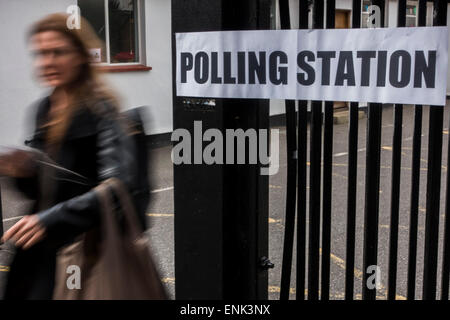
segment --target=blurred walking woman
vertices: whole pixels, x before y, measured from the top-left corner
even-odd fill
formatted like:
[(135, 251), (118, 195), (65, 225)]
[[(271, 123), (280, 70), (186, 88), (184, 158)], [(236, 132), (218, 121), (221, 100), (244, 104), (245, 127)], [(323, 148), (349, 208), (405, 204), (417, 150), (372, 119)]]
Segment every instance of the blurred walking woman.
[[(40, 186), (37, 172), (26, 168), (20, 168), (20, 162), (2, 166), (4, 171), (6, 167), (14, 168), (6, 174), (14, 177), (18, 188), (32, 199), (36, 200), (33, 211), (18, 222), (4, 234), (3, 240), (13, 242), (18, 249), (10, 269), (5, 296), (6, 299), (51, 299), (54, 287), (56, 252), (63, 245), (73, 242), (76, 237), (99, 224), (99, 203), (92, 187), (111, 177), (118, 178), (128, 186), (133, 176), (133, 166), (123, 150), (124, 129), (119, 120), (118, 105), (116, 101), (96, 75), (90, 61), (89, 49), (100, 45), (89, 25), (83, 20), (80, 29), (68, 29), (67, 24), (68, 14), (54, 14), (38, 22), (32, 27), (29, 37), (29, 41), (34, 59), (37, 76), (42, 84), (51, 89), (51, 94), (36, 104), (35, 115), (35, 130), (29, 146), (43, 151), (59, 165), (86, 177), (95, 183), (86, 185), (72, 183), (63, 179), (53, 181), (52, 193)], [(44, 199), (51, 202), (45, 204)]]

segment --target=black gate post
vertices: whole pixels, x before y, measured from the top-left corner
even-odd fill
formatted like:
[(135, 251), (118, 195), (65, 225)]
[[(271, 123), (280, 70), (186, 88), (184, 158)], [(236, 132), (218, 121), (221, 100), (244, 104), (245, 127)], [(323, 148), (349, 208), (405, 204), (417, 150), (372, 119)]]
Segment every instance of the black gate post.
[[(175, 241), (175, 271), (176, 299), (267, 299), (268, 276), (265, 267), (261, 265), (261, 259), (268, 256), (268, 177), (260, 174), (261, 165), (223, 165), (217, 164), (207, 165), (203, 163), (174, 165)], [(205, 107), (202, 103), (207, 97), (195, 100), (176, 96), (176, 62), (175, 33), (230, 30), (270, 29), (270, 0), (247, 1), (227, 0), (210, 1), (206, 0), (172, 0), (173, 61), (173, 129), (187, 129), (194, 137), (194, 121), (202, 121), (203, 132), (210, 128), (219, 129), (225, 138), (225, 130), (241, 128), (245, 131), (250, 128), (257, 130), (269, 128), (269, 100), (213, 99), (214, 105)], [(249, 149), (247, 143), (246, 148), (247, 155)], [(224, 160), (227, 155), (224, 149)]]

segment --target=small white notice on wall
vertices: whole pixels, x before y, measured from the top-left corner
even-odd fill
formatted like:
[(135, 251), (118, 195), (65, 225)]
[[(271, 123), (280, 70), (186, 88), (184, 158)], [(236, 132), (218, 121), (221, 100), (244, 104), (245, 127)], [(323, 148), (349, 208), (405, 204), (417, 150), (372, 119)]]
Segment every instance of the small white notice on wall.
[(448, 57), (448, 27), (418, 27), (414, 28), (343, 29), (327, 30), (271, 30), (183, 33), (176, 34), (176, 88), (178, 96), (225, 98), (290, 99), (413, 104), (436, 105), (445, 105)]
[(101, 63), (102, 61), (102, 59), (101, 48), (93, 48), (89, 50), (91, 55), (92, 62), (95, 63)]

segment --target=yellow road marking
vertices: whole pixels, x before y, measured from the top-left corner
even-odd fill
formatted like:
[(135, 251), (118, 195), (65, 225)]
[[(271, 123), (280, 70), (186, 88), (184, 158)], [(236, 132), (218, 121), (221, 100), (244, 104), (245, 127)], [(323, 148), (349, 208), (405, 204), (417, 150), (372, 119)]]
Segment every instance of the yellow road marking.
[[(341, 292), (337, 292), (339, 293), (333, 293), (335, 294), (330, 293), (330, 299), (335, 300), (341, 300), (345, 299), (345, 293)], [(269, 286), (268, 291), (270, 293), (280, 293), (281, 290), (279, 286)], [(355, 300), (362, 300), (362, 295), (360, 294), (356, 294), (355, 296)], [(290, 294), (294, 294), (296, 293), (296, 289), (294, 288), (290, 288)], [(378, 295), (377, 294), (376, 299), (381, 300), (387, 297), (383, 296)], [(397, 300), (405, 300), (405, 298), (401, 296), (397, 296)], [(308, 291), (309, 290), (305, 289), (305, 297), (307, 300)], [(321, 294), (320, 290), (319, 289), (318, 293), (320, 298)]]
[(174, 214), (158, 213), (149, 213), (146, 215), (153, 217), (173, 217), (174, 215)]
[[(393, 147), (391, 146), (382, 146), (381, 149), (391, 151), (393, 151)], [(401, 153), (402, 155), (406, 155), (406, 153), (402, 152)]]
[(165, 191), (173, 190), (174, 189), (173, 185), (172, 187), (163, 188), (154, 190), (151, 190), (150, 193), (157, 193)]
[[(281, 289), (280, 287), (276, 286), (269, 286), (268, 288), (268, 292), (271, 293), (280, 293)], [(290, 294), (294, 294), (296, 293), (296, 289), (294, 288), (290, 288)], [(305, 288), (305, 295), (307, 294), (307, 290)]]
[[(418, 210), (423, 213), (426, 214), (426, 209), (422, 207), (419, 207)], [(442, 212), (441, 217), (445, 218), (445, 213), (443, 213)], [(421, 228), (418, 229), (421, 230), (419, 229), (424, 229), (423, 227)]]
[[(346, 265), (344, 260), (341, 258), (337, 256), (332, 253), (330, 253), (330, 257), (333, 262), (342, 269), (344, 270), (346, 269)], [(356, 268), (354, 268), (354, 271), (355, 277), (361, 280), (362, 280), (363, 272)], [(320, 254), (322, 254), (322, 248), (319, 249)]]
[(276, 219), (270, 218), (268, 219), (269, 223), (281, 223), (281, 219)]
[[(339, 257), (333, 254), (329, 254), (334, 263), (345, 270), (345, 261)], [(268, 286), (268, 293), (280, 293), (281, 289), (279, 286)], [(171, 278), (167, 277), (160, 280), (164, 283), (168, 283), (172, 284), (175, 283), (175, 278)], [(336, 294), (331, 294), (330, 297), (337, 299), (343, 299), (345, 295), (342, 293), (338, 293)], [(362, 271), (355, 268), (355, 275), (358, 279), (362, 280)], [(381, 299), (386, 298), (387, 293), (385, 288), (383, 285), (381, 290), (385, 291), (385, 296), (377, 296), (377, 299)], [(397, 295), (396, 298), (398, 300), (406, 300), (404, 296)], [(290, 294), (296, 294), (296, 288), (290, 288)], [(361, 300), (362, 298), (361, 294), (356, 294), (356, 300)], [(309, 291), (305, 288), (305, 295), (306, 297)], [(320, 254), (322, 251), (320, 248)], [(320, 297), (320, 290), (319, 295)]]
[[(409, 228), (409, 226), (399, 225), (398, 228), (400, 229), (404, 229), (408, 230)], [(381, 229), (382, 228), (390, 229), (390, 225), (379, 225)]]
[[(399, 225), (399, 229), (408, 230), (409, 230), (410, 227), (408, 226)], [(380, 228), (389, 229), (390, 229), (390, 225), (380, 225)], [(425, 230), (424, 227), (418, 227), (418, 230), (422, 231)]]
[(160, 280), (164, 283), (175, 283), (175, 278), (163, 278)]
[(10, 271), (10, 267), (6, 266), (0, 265), (0, 272), (8, 272)]
[[(337, 265), (344, 270), (346, 269), (345, 262), (343, 259), (337, 256), (332, 253), (330, 253), (330, 257), (333, 262)], [(364, 279), (363, 278), (363, 273), (360, 269), (354, 268), (354, 276), (360, 280)], [(387, 296), (387, 291), (385, 287), (381, 284), (380, 292), (381, 291), (382, 291), (384, 295), (379, 297), (382, 298), (386, 298)], [(406, 297), (400, 295), (396, 295), (396, 299), (399, 300), (406, 300)], [(321, 255), (322, 253), (322, 249), (320, 247), (319, 251)]]
[[(420, 158), (421, 161), (428, 164), (428, 161), (426, 159)], [(446, 169), (448, 168), (444, 165), (441, 166), (444, 171), (448, 170)], [(424, 169), (424, 171), (427, 171), (427, 168), (421, 168), (421, 170)]]
[[(330, 297), (334, 297), (336, 300), (339, 299), (345, 299), (345, 293), (338, 293), (334, 295), (330, 295)], [(362, 294), (356, 294), (355, 296), (355, 300), (362, 300)], [(378, 295), (376, 297), (377, 300), (382, 300), (386, 297)]]
[(340, 177), (344, 179), (348, 179), (346, 176), (333, 172), (332, 175), (338, 177)]
[(333, 166), (343, 167), (347, 167), (348, 165), (345, 163), (332, 163)]

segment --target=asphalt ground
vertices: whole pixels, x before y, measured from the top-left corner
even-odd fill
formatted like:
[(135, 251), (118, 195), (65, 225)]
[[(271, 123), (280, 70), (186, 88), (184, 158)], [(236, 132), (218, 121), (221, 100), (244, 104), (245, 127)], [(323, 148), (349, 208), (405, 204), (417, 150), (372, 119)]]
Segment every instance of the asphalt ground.
[[(153, 180), (152, 201), (148, 209), (148, 216), (150, 227), (147, 232), (151, 240), (153, 255), (160, 271), (161, 277), (169, 293), (170, 297), (174, 298), (175, 285), (174, 266), (174, 216), (173, 193), (173, 170), (170, 155), (171, 147), (152, 149), (151, 175)], [(335, 124), (334, 128), (332, 190), (332, 218), (330, 284), (330, 299), (344, 299), (345, 279), (346, 237), (348, 124)], [(279, 299), (285, 220), (286, 183), (286, 132), (284, 127), (279, 127), (280, 133), (280, 171), (269, 178), (269, 257), (276, 267), (269, 270), (269, 299)], [(388, 274), (391, 175), (393, 122), (393, 107), (384, 107), (383, 112), (381, 148), (379, 226), (378, 262), (381, 272), (381, 289), (377, 290), (377, 299), (386, 299)], [(398, 260), (397, 299), (406, 298), (409, 233), (409, 222), (411, 179), (412, 145), (414, 110), (413, 106), (405, 106), (403, 118), (402, 153)], [(361, 299), (362, 278), (363, 274), (362, 266), (365, 187), (366, 128), (367, 116), (359, 120), (358, 151), (357, 204), (355, 270), (355, 299)], [(423, 107), (423, 120), (419, 212), (418, 249), (417, 256), (416, 299), (421, 299), (424, 249), (428, 136), (428, 125), (429, 107)], [(8, 229), (29, 209), (30, 203), (12, 189), (7, 179), (0, 179), (3, 204), (3, 228)], [(439, 239), (438, 292), (440, 292), (440, 280), (442, 260), (442, 247), (447, 165), (447, 153), (449, 125), (448, 103), (444, 113), (441, 203), (441, 214)], [(5, 250), (0, 257), (0, 291), (8, 271), (6, 256)], [(291, 299), (295, 299), (295, 263), (293, 263), (291, 282)]]
[[(332, 180), (332, 206), (330, 299), (344, 299), (345, 284), (347, 197), (348, 124), (334, 125)], [(381, 289), (377, 290), (377, 299), (386, 299), (387, 294), (389, 246), (391, 192), (393, 119), (393, 107), (383, 107), (381, 144), (378, 249), (378, 263), (381, 273)], [(407, 276), (408, 256), (412, 150), (412, 143), (414, 116), (414, 106), (404, 106), (402, 138), (402, 160), (401, 169), (399, 235), (398, 250), (397, 299), (404, 299), (407, 294)], [(280, 154), (281, 171), (270, 179), (270, 257), (277, 266), (270, 272), (269, 289), (271, 299), (278, 299), (284, 236), (286, 167), (285, 139), (281, 139)], [(358, 165), (356, 215), (356, 228), (354, 284), (355, 299), (361, 299), (363, 268), (364, 213), (365, 195), (366, 131), (367, 118), (365, 115), (359, 122), (358, 145)], [(424, 106), (423, 113), (422, 141), (420, 181), (419, 218), (416, 286), (416, 300), (422, 297), (422, 280), (424, 257), (427, 161), (428, 153), (428, 126), (429, 108)], [(442, 261), (442, 250), (447, 164), (447, 156), (449, 125), (448, 102), (444, 112), (441, 188), (441, 212), (439, 242), (438, 281), (438, 292), (440, 292), (440, 280)], [(293, 263), (290, 298), (295, 300), (295, 265)], [(307, 220), (310, 213), (307, 207)], [(307, 190), (307, 199), (309, 199), (309, 190)]]

